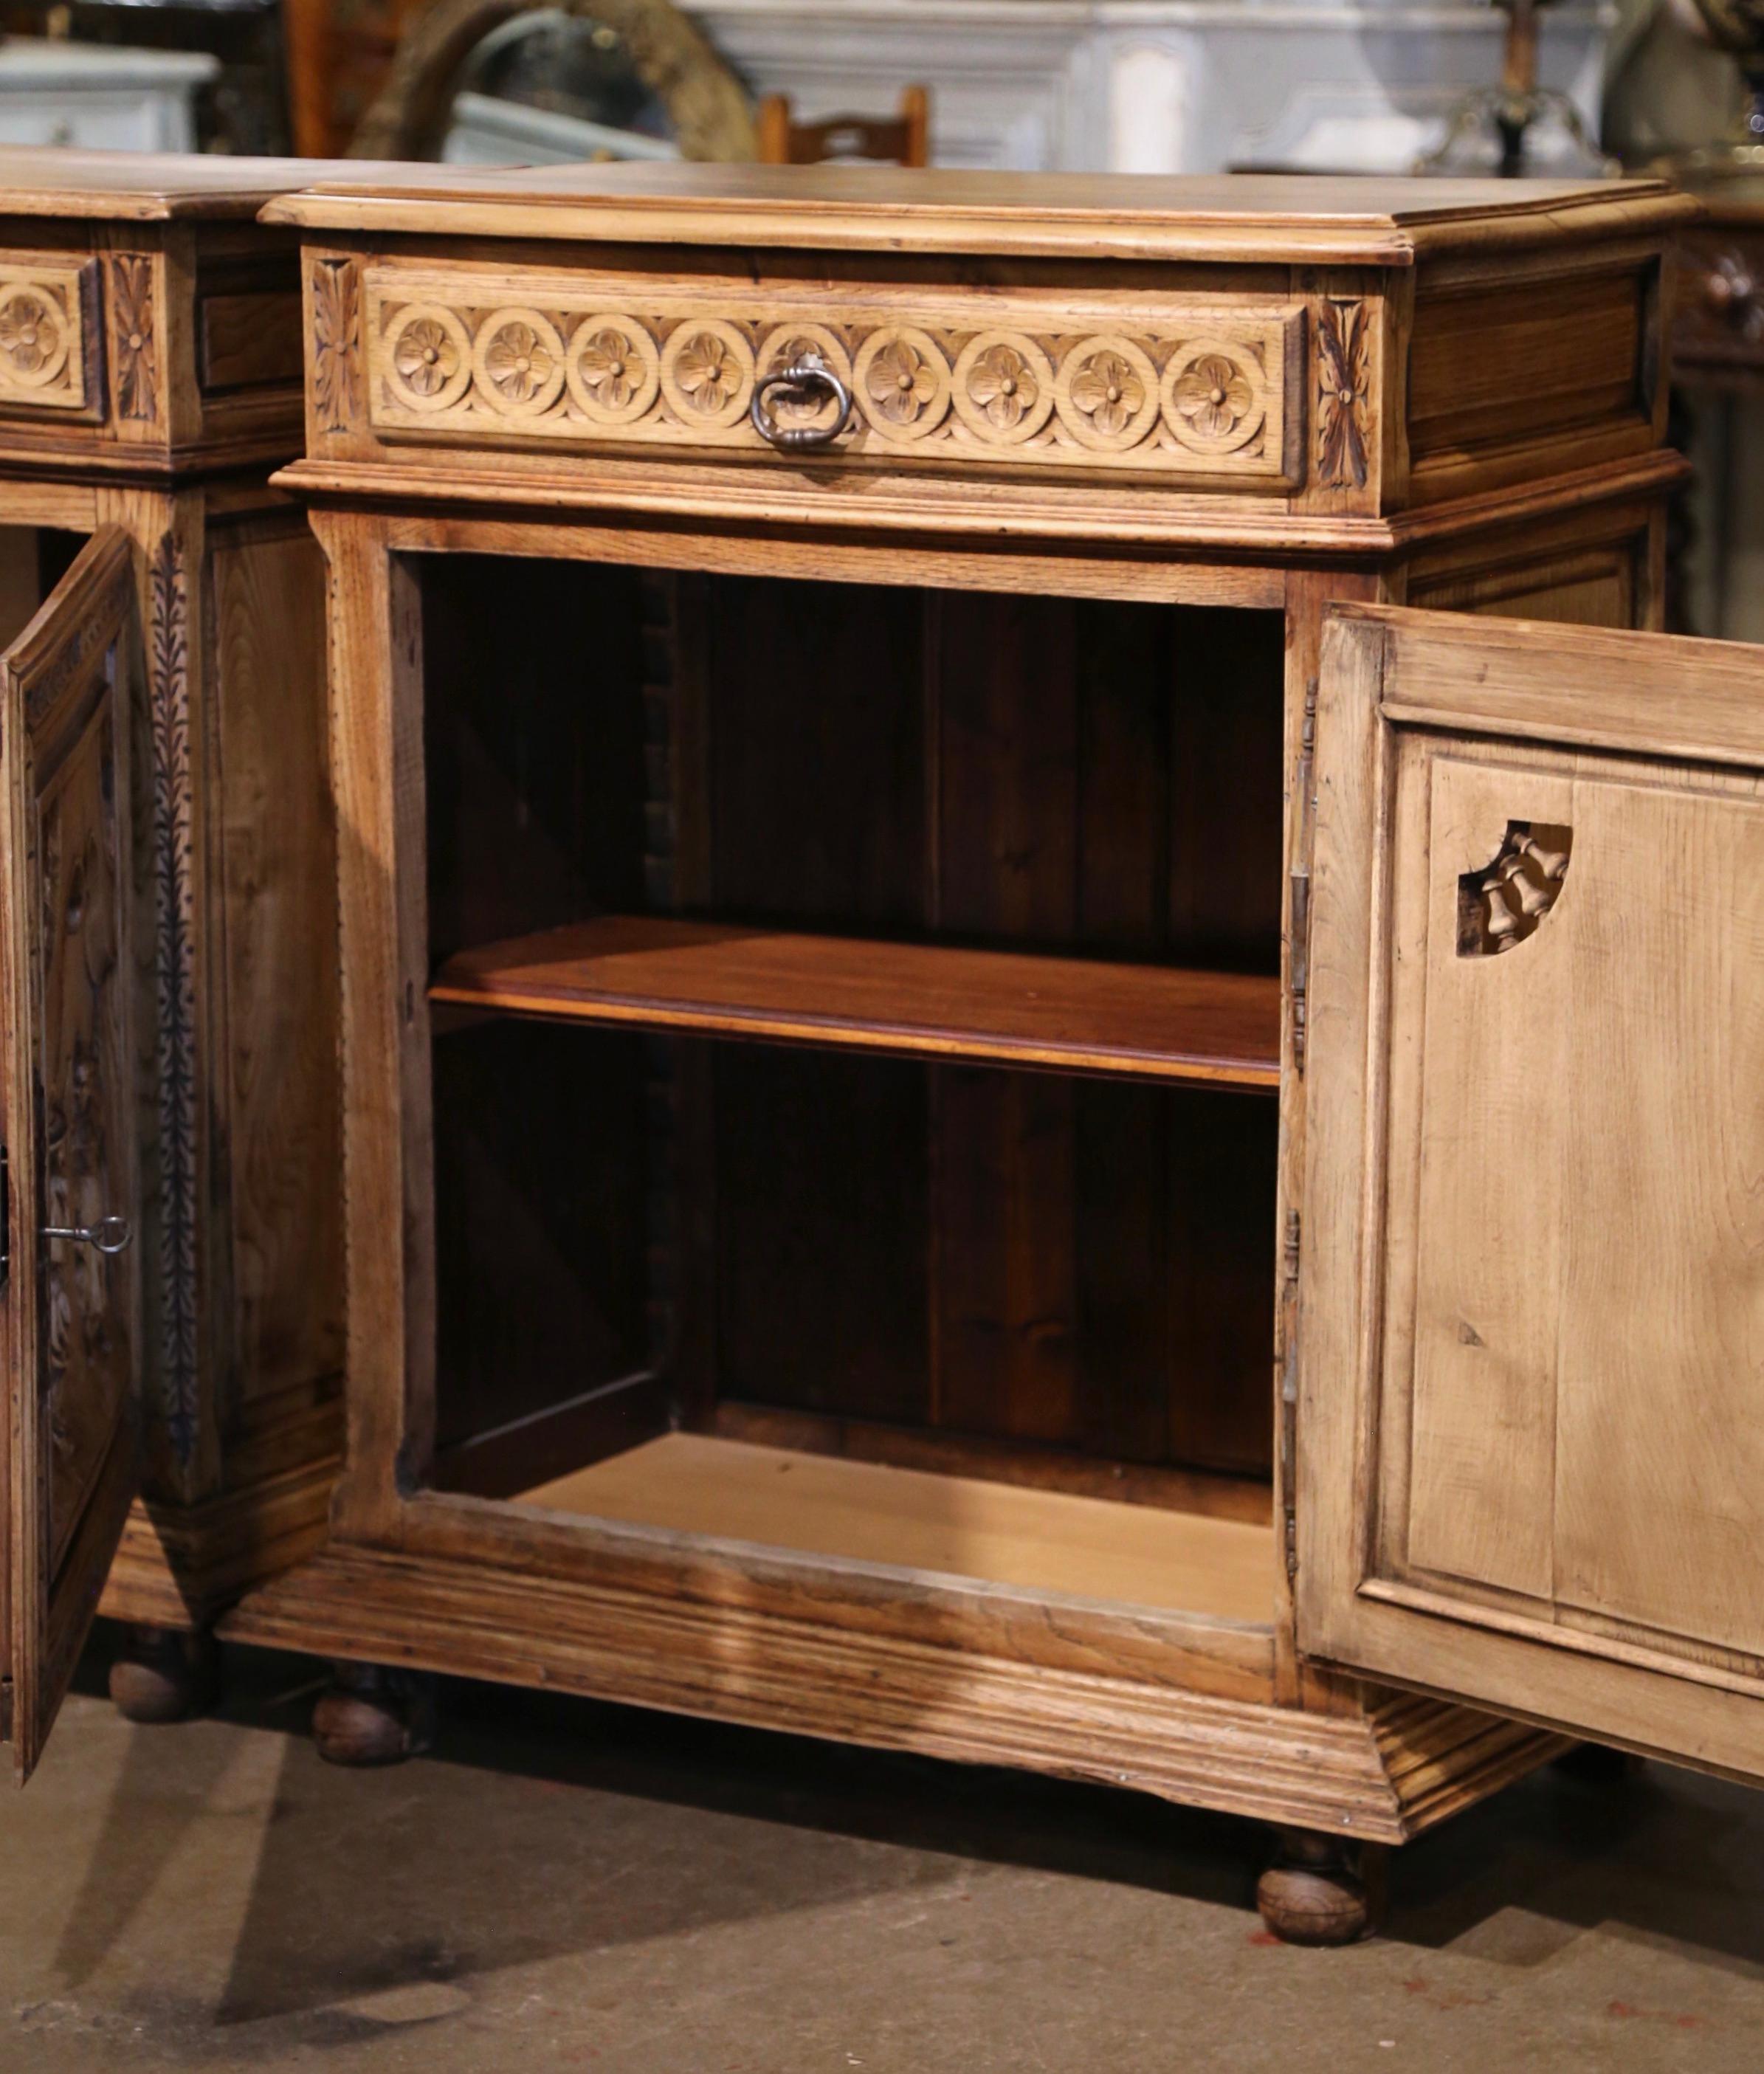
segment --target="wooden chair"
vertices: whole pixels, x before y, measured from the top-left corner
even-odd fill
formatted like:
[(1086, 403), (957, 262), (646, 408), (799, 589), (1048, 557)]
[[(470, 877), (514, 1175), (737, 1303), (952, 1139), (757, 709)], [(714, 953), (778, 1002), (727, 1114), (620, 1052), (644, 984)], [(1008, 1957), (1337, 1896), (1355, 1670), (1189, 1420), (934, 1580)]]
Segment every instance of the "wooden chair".
[(842, 114), (815, 124), (793, 122), (790, 97), (779, 93), (762, 97), (757, 109), (760, 163), (783, 165), (816, 164), (837, 159), (857, 159), (920, 167), (928, 163), (929, 91), (924, 85), (913, 85), (903, 89), (898, 114), (890, 118)]

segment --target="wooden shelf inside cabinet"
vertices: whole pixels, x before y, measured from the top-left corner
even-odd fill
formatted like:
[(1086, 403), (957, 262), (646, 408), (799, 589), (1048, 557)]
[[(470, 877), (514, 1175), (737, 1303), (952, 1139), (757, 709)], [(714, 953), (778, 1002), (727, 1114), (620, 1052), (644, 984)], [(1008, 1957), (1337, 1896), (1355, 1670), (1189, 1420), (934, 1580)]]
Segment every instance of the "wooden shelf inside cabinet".
[(993, 1584), (1259, 1626), (1273, 1619), (1272, 1541), (1266, 1525), (1153, 1506), (1122, 1506), (1102, 1499), (803, 1453), (698, 1434), (672, 1433), (522, 1493), (518, 1503), (546, 1510), (933, 1574), (975, 1577)]
[(465, 952), (445, 962), (429, 991), (433, 1002), (550, 1019), (676, 1030), (1093, 1074), (1273, 1091), (1279, 1085), (1279, 988), (1277, 978), (1046, 956), (816, 936), (660, 918), (611, 916)]

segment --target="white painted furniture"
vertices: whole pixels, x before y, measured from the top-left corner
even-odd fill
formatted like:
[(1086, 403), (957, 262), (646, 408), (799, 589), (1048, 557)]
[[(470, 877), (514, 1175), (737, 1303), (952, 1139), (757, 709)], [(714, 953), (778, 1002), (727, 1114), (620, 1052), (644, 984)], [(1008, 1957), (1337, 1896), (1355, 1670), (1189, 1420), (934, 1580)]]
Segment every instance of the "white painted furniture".
[(140, 50), (47, 39), (9, 38), (0, 42), (0, 144), (180, 153), (195, 149), (194, 97), (219, 71), (218, 60), (204, 53)]
[[(901, 85), (916, 80), (932, 85), (932, 160), (940, 165), (1024, 170), (1091, 169), (1175, 173), (1255, 165), (1306, 170), (1403, 171), (1443, 136), (1447, 114), (1464, 91), (1496, 80), (1505, 19), (1487, 2), (1435, 6), (1338, 0), (709, 0), (688, 10), (757, 93), (787, 92), (802, 119), (893, 104)], [(1543, 16), (1540, 83), (1568, 93), (1595, 132), (1611, 9), (1591, 0), (1565, 0)]]

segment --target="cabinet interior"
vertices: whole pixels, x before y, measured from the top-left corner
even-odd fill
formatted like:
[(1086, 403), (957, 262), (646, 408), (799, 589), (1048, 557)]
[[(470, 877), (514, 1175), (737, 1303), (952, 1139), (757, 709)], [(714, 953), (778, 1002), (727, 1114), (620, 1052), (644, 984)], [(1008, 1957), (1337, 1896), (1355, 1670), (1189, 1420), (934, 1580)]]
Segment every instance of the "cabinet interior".
[(644, 571), (576, 562), (437, 555), (409, 558), (420, 596), (436, 1232), (435, 1485), (580, 1514), (1114, 1601), (1270, 1619), (1271, 1348), (1274, 1302), (1283, 629), (1278, 613)]
[(0, 649), (10, 646), (24, 630), (72, 564), (85, 543), (85, 535), (59, 529), (15, 525), (0, 527)]

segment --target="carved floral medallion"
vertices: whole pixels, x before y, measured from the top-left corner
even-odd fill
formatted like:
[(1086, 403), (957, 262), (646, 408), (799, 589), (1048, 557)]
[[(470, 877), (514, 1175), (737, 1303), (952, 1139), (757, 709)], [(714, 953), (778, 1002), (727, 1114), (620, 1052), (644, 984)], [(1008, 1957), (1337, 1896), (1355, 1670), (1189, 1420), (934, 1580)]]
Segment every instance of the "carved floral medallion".
[(1196, 453), (1229, 454), (1246, 444), (1261, 430), (1266, 413), (1263, 386), (1240, 354), (1215, 341), (1193, 342), (1172, 357), (1163, 378), (1163, 396), (1166, 419), (1178, 442)]
[(662, 352), (661, 380), (663, 395), (684, 421), (718, 428), (738, 423), (747, 410), (756, 376), (753, 349), (733, 324), (716, 319), (683, 323), (672, 333)]
[(917, 440), (936, 431), (949, 408), (951, 392), (948, 360), (932, 339), (920, 330), (886, 328), (874, 331), (857, 353), (853, 369), (858, 406), (874, 429), (888, 440)]
[(33, 390), (52, 383), (66, 364), (69, 348), (68, 326), (64, 312), (44, 289), (32, 283), (10, 282), (0, 285), (0, 355), (4, 355), (8, 384)]
[(1151, 433), (1159, 411), (1159, 378), (1151, 360), (1139, 347), (1124, 337), (1109, 333), (1082, 340), (1063, 361), (1055, 399), (1062, 423), (1080, 444), (1099, 452), (1121, 452), (1136, 446)]
[(464, 397), (473, 376), (472, 345), (464, 325), (455, 312), (436, 304), (414, 304), (399, 312), (386, 336), (382, 366), (388, 386), (407, 407), (430, 413), (444, 409)]
[(571, 338), (566, 359), (566, 376), (572, 399), (589, 419), (608, 425), (630, 423), (642, 418), (654, 403), (659, 390), (659, 356), (655, 341), (645, 328), (628, 317), (592, 313), (580, 322)]
[(954, 371), (954, 406), (963, 423), (987, 445), (1015, 445), (1031, 437), (1045, 423), (1053, 408), (1055, 383), (1051, 363), (1039, 346), (1024, 335), (988, 333), (973, 339), (958, 357)]
[(479, 326), (473, 347), (473, 370), (479, 390), (494, 407), (510, 415), (536, 414), (549, 407), (562, 392), (565, 378), (565, 356), (563, 338), (548, 317), (536, 310), (524, 307), (505, 308), (494, 312)]

